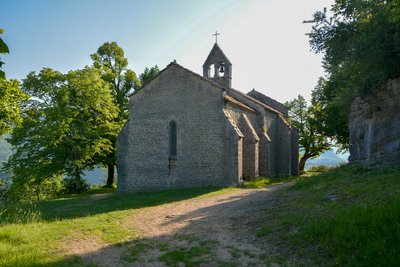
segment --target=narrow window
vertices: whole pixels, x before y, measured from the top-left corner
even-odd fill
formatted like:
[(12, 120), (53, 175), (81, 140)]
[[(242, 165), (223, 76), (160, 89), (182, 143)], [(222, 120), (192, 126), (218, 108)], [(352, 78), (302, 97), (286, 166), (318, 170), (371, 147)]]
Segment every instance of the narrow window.
[(171, 121), (169, 125), (169, 157), (172, 158), (176, 158), (177, 154), (177, 129), (175, 121)]

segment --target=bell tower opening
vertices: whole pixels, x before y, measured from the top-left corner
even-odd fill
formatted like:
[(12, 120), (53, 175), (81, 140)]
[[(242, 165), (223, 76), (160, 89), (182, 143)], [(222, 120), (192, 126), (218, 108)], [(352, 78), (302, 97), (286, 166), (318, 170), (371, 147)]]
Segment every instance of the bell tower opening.
[(203, 77), (211, 80), (226, 88), (231, 88), (232, 70), (232, 65), (228, 58), (225, 55), (222, 50), (216, 42), (213, 47), (208, 56), (203, 66)]

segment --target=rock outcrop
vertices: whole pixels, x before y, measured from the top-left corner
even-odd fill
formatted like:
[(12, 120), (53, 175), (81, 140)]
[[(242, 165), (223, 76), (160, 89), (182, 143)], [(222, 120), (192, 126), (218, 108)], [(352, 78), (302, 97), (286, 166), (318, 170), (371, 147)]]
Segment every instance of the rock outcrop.
[(349, 118), (350, 144), (350, 153), (349, 162), (376, 163), (400, 164), (400, 79), (389, 81), (385, 86), (364, 98), (358, 98), (352, 103), (351, 112)]

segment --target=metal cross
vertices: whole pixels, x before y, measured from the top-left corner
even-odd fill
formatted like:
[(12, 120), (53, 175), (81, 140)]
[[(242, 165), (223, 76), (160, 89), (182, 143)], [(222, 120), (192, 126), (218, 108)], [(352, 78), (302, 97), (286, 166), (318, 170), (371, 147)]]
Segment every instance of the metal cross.
[(215, 41), (217, 44), (217, 36), (221, 34), (216, 31), (215, 34), (212, 35), (215, 36), (216, 41)]

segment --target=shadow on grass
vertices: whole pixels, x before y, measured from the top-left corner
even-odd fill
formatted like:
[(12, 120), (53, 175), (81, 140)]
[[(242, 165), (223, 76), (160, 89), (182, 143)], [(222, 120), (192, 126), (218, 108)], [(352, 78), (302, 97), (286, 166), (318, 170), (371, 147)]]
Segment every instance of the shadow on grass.
[(210, 187), (205, 187), (201, 188), (179, 189), (161, 191), (157, 192), (139, 193), (129, 193), (121, 194), (112, 189), (93, 191), (89, 193), (85, 193), (80, 195), (72, 195), (55, 199), (43, 201), (39, 201), (33, 204), (18, 206), (9, 206), (4, 213), (0, 213), (0, 219), (5, 225), (5, 222), (14, 223), (23, 223), (32, 221), (30, 217), (34, 217), (36, 213), (40, 213), (40, 219), (46, 221), (60, 220), (90, 216), (98, 214), (131, 209), (137, 209), (159, 205), (172, 202), (184, 200), (197, 197), (209, 193), (220, 190), (222, 188)]
[[(179, 209), (170, 209), (157, 212), (157, 220), (150, 213), (149, 222), (143, 222), (151, 228), (156, 228), (158, 233), (147, 238), (131, 239), (104, 246), (90, 248), (77, 256), (70, 256), (48, 263), (37, 262), (46, 266), (181, 266), (245, 266), (249, 265), (256, 266), (269, 265), (275, 259), (270, 259), (262, 246), (260, 247), (253, 227), (262, 210), (274, 203), (275, 199), (274, 191), (278, 190), (284, 186), (276, 185), (267, 189), (251, 190), (242, 191), (241, 195), (225, 195), (221, 199), (206, 203), (195, 203), (183, 211)], [(84, 246), (85, 239), (68, 245), (72, 248), (78, 245)], [(176, 192), (182, 193), (183, 189)]]

